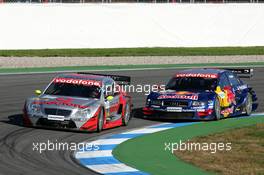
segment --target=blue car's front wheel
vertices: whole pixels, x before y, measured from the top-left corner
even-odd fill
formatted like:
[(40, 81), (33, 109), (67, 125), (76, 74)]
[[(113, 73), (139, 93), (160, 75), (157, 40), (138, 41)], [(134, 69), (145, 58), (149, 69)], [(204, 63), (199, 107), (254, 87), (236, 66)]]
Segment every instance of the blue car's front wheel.
[(218, 99), (219, 98), (216, 98), (214, 106), (214, 114), (215, 118), (213, 119), (218, 120), (222, 119), (221, 118), (221, 112), (220, 103)]

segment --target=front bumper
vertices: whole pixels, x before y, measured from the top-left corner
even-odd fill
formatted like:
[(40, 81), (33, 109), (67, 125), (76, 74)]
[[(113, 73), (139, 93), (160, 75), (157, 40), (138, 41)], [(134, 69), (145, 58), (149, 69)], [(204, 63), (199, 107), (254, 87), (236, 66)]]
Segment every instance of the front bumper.
[(68, 129), (77, 129), (77, 127), (74, 121), (70, 120), (58, 121), (53, 120), (49, 120), (46, 118), (39, 118), (36, 123), (36, 126), (47, 127), (57, 128)]
[(143, 109), (143, 115), (148, 118), (159, 119), (163, 119), (182, 120), (213, 120), (214, 118), (212, 109), (207, 109), (203, 111), (197, 111), (193, 110), (177, 112), (172, 112), (146, 107), (144, 108)]
[(81, 121), (74, 121), (71, 119), (70, 118), (62, 121), (54, 120), (50, 120), (45, 116), (36, 116), (26, 113), (28, 112), (24, 110), (23, 118), (23, 122), (25, 126), (40, 127), (46, 128), (65, 129), (72, 130), (91, 131), (95, 131), (97, 127), (97, 116), (95, 116), (85, 121), (79, 122)]

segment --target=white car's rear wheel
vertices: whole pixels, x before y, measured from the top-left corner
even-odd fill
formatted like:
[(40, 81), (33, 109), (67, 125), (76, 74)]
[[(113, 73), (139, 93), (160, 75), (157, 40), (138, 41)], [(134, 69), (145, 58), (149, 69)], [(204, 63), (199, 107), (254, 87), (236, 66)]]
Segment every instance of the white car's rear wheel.
[(128, 101), (125, 107), (125, 113), (123, 119), (122, 119), (124, 127), (125, 126), (127, 126), (130, 119), (131, 115), (130, 103)]

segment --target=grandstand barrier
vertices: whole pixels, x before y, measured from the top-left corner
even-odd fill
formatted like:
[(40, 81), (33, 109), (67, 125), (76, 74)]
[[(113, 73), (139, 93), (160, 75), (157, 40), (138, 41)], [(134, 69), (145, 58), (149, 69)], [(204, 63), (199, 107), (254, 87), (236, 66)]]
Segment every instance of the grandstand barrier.
[(140, 47), (208, 47), (241, 46), (264, 46), (264, 4), (256, 4), (252, 3), (242, 4), (234, 4), (230, 3), (226, 4), (197, 4), (159, 3), (155, 4), (143, 3), (112, 3), (106, 4), (102, 3), (84, 4), (76, 3), (72, 4), (66, 3), (58, 3), (54, 4), (50, 3), (16, 3), (1, 5), (0, 15), (2, 20), (0, 30), (0, 49), (34, 49), (57, 48), (117, 48)]

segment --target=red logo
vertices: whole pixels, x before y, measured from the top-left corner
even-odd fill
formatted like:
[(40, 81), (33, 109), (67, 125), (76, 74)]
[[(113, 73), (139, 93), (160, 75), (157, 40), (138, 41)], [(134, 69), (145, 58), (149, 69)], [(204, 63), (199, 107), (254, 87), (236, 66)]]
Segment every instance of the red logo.
[(71, 98), (56, 98), (55, 100), (49, 101), (34, 101), (33, 104), (37, 104), (41, 105), (45, 104), (46, 105), (56, 105), (61, 106), (61, 105), (65, 106), (69, 106), (77, 108), (79, 108), (83, 109), (88, 108), (88, 106), (84, 106), (79, 104), (76, 104), (72, 103), (73, 99)]
[(175, 77), (190, 77), (205, 78), (217, 78), (218, 76), (218, 74), (211, 74), (197, 73), (180, 73), (175, 75), (177, 76)]
[(74, 100), (71, 98), (56, 98), (56, 100), (62, 103), (68, 103), (68, 104), (72, 102)]
[(185, 99), (194, 100), (198, 100), (198, 95), (183, 95), (177, 94), (175, 95), (161, 95), (157, 98), (160, 99)]
[(52, 81), (55, 83), (61, 83), (74, 84), (86, 86), (101, 86), (101, 82), (100, 81), (92, 80), (83, 80), (79, 79), (67, 78), (56, 78)]

